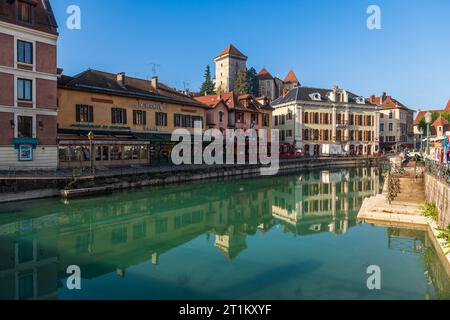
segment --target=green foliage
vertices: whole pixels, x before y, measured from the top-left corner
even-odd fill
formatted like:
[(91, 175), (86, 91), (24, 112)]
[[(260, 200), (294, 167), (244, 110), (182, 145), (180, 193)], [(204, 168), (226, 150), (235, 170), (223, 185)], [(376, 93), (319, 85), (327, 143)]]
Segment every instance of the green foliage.
[[(444, 240), (445, 244), (443, 245), (447, 248), (450, 248), (450, 225), (446, 225), (448, 226), (445, 228), (438, 228), (437, 230), (439, 231), (438, 238)], [(449, 250), (446, 254), (449, 254), (450, 252)]]
[(437, 222), (438, 220), (438, 210), (436, 206), (434, 204), (426, 202), (422, 207), (422, 214), (426, 217), (431, 218), (435, 221)]
[(235, 88), (235, 92), (238, 94), (246, 94), (250, 93), (250, 88), (248, 79), (248, 75), (246, 70), (240, 69), (242, 70), (239, 70), (236, 80)]
[(260, 96), (259, 95), (259, 83), (257, 75), (257, 71), (252, 67), (247, 72), (247, 76), (249, 87), (249, 93), (256, 97)]
[(204, 95), (206, 95), (204, 94), (210, 95), (215, 93), (215, 86), (213, 80), (212, 82), (210, 66), (208, 64), (205, 71), (204, 80), (205, 78), (205, 80), (202, 85), (200, 91), (201, 94)]

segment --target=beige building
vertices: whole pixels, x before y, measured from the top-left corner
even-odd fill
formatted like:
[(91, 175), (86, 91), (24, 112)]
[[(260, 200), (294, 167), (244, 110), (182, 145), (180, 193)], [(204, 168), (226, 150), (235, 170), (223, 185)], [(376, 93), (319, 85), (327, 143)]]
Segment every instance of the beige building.
[(305, 155), (315, 156), (324, 155), (373, 155), (379, 151), (379, 114), (377, 106), (367, 102), (365, 98), (341, 89), (336, 86), (332, 89), (324, 89), (304, 87), (296, 87), (272, 103), (274, 123), (274, 129), (280, 129), (280, 143), (290, 145), (303, 151)]
[(378, 105), (380, 108), (380, 149), (389, 151), (390, 150), (399, 151), (405, 148), (414, 148), (414, 133), (413, 129), (414, 111), (406, 107), (406, 106), (390, 96), (388, 96), (383, 92), (381, 96), (378, 97), (373, 94), (368, 100), (369, 102)]
[(247, 71), (247, 67), (246, 63), (248, 58), (237, 49), (237, 48), (230, 44), (227, 48), (220, 53), (215, 59), (215, 68), (216, 72), (215, 81), (215, 87), (217, 92), (230, 92), (234, 91), (236, 79), (239, 72), (241, 70)]

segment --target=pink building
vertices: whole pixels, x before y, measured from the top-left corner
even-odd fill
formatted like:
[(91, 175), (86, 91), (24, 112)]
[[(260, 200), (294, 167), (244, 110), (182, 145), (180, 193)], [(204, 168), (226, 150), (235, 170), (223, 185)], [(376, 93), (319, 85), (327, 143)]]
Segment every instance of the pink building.
[(49, 0), (15, 0), (15, 1), (0, 1), (0, 170), (21, 169), (56, 168), (58, 164), (56, 135), (57, 135), (57, 66), (56, 56), (58, 32), (56, 23)]

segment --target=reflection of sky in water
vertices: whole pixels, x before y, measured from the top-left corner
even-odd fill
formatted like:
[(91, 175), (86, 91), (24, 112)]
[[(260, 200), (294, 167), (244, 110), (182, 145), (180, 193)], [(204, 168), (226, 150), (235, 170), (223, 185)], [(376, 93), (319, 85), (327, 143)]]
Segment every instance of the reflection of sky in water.
[[(448, 279), (433, 250), (426, 250), (430, 257), (425, 268), (423, 256), (413, 252), (413, 237), (430, 247), (430, 242), (422, 232), (406, 232), (360, 224), (355, 220), (362, 198), (372, 195), (379, 188), (377, 171), (371, 169), (331, 174), (318, 172), (292, 176), (222, 182), (205, 182), (182, 186), (173, 186), (121, 193), (110, 196), (72, 201), (65, 205), (60, 200), (49, 200), (4, 206), (0, 211), (0, 262), (0, 296), (6, 298), (14, 297), (14, 288), (4, 283), (14, 283), (14, 266), (9, 266), (6, 257), (11, 254), (15, 242), (25, 239), (36, 239), (40, 262), (32, 261), (18, 273), (57, 256), (57, 266), (41, 269), (37, 268), (37, 274), (45, 274), (45, 280), (38, 283), (38, 298), (52, 292), (60, 299), (128, 298), (133, 299), (333, 299), (420, 299), (437, 297), (433, 285), (427, 285), (425, 270), (431, 268), (440, 284), (440, 292), (449, 288)], [(81, 291), (70, 291), (55, 284), (66, 282), (65, 268), (71, 264), (80, 264), (83, 278)], [(369, 291), (366, 286), (368, 265), (380, 265), (382, 272), (382, 291)], [(407, 250), (395, 248), (389, 235), (398, 235)], [(33, 290), (25, 283), (21, 290)]]

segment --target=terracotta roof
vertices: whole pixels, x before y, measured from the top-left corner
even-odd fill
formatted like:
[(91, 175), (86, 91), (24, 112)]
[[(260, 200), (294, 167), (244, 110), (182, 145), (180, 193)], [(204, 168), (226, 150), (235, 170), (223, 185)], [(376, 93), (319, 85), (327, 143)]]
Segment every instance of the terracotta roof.
[(264, 68), (259, 72), (258, 77), (261, 80), (272, 80), (273, 78), (271, 74)]
[(450, 111), (450, 100), (449, 100), (446, 106), (445, 110)]
[(433, 124), (434, 127), (440, 126), (444, 126), (449, 125), (449, 122), (445, 119), (441, 117), (439, 117)]
[(12, 0), (8, 1), (1, 0), (0, 3), (0, 21), (4, 21), (10, 23), (24, 27), (40, 31), (57, 35), (57, 23), (49, 0), (30, 0), (24, 1), (34, 6), (34, 20), (32, 24), (22, 22), (17, 19), (17, 12), (16, 1)]
[(384, 109), (403, 109), (409, 111), (413, 111), (407, 107), (402, 103), (395, 99), (391, 96), (384, 96), (384, 98), (381, 96), (377, 97), (379, 96), (372, 95), (372, 96), (368, 98), (368, 101), (381, 107)]
[(225, 93), (205, 96), (197, 97), (195, 99), (200, 102), (211, 107), (216, 107), (222, 100), (225, 104), (229, 110), (236, 110), (252, 112), (257, 112), (261, 109), (273, 110), (269, 105), (264, 105), (258, 102), (255, 97), (249, 94), (242, 95), (238, 96), (232, 92)]
[(242, 53), (235, 47), (231, 44), (226, 48), (215, 58), (217, 59), (228, 55), (238, 58), (246, 60), (249, 58)]
[(217, 106), (222, 100), (225, 104), (230, 110), (235, 108), (237, 99), (235, 99), (235, 96), (230, 92), (226, 93), (218, 94), (203, 96), (195, 97), (196, 100), (208, 106), (213, 107)]
[(95, 70), (89, 69), (73, 77), (61, 76), (58, 80), (58, 87), (68, 89), (95, 92), (141, 99), (163, 102), (208, 108), (208, 106), (199, 102), (193, 98), (185, 95), (161, 83), (158, 83), (158, 89), (152, 88), (151, 81), (142, 79), (125, 76), (125, 85), (120, 85), (116, 80), (116, 74)]
[(284, 80), (285, 83), (299, 83), (299, 82), (293, 70), (291, 69), (287, 75)]

